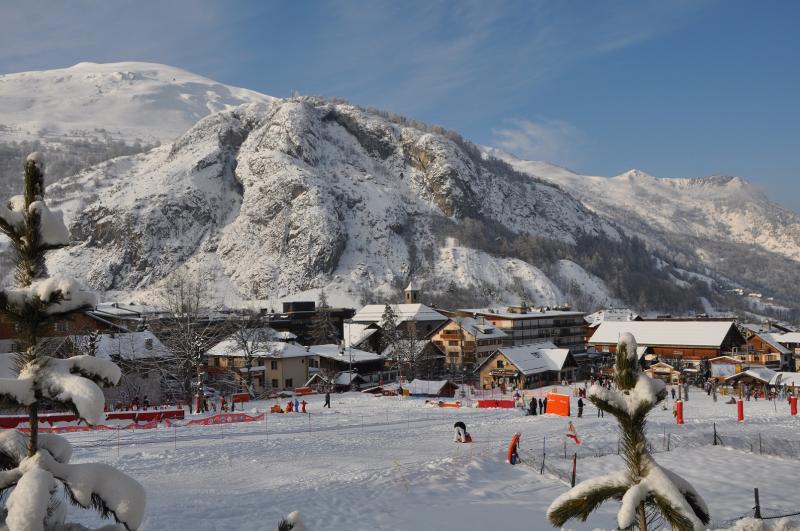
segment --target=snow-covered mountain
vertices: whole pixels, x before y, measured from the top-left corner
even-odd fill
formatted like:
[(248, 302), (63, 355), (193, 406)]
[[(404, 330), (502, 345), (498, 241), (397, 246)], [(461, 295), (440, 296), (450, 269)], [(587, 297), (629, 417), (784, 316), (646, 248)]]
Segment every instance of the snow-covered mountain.
[(405, 282), (411, 273), (424, 277), (430, 285), (489, 286), (497, 296), (548, 304), (561, 303), (563, 295), (536, 267), (511, 258), (493, 257), (457, 239), (447, 228), (455, 220), (488, 220), (510, 232), (542, 235), (571, 244), (583, 233), (617, 237), (616, 230), (557, 187), (513, 172), (507, 165), (483, 157), (478, 149), (456, 136), (344, 104), (306, 97), (245, 105), (205, 117), (173, 143), (142, 154), (114, 159), (50, 186), (50, 200), (65, 210), (77, 245), (54, 254), (51, 269), (77, 271), (95, 289), (136, 291), (152, 287), (184, 265), (212, 278), (226, 295), (242, 299), (282, 297), (324, 287), (353, 301), (365, 291), (387, 292)]
[(520, 160), (497, 149), (485, 148), (485, 152), (502, 159), (519, 171), (559, 185), (596, 213), (624, 228), (627, 233), (637, 234), (681, 263), (705, 267), (738, 281), (752, 285), (760, 282), (763, 287), (789, 295), (797, 283), (783, 281), (787, 272), (800, 272), (800, 215), (769, 200), (759, 188), (739, 177), (725, 176), (712, 176), (696, 178), (658, 178), (638, 170), (632, 170), (615, 177), (579, 175), (567, 169), (544, 162)]
[(139, 140), (143, 143), (170, 142), (207, 115), (246, 103), (271, 101), (271, 97), (249, 90), (228, 86), (178, 68), (158, 64), (135, 62), (106, 63), (80, 63), (68, 68), (0, 75), (0, 140), (51, 139), (64, 137), (81, 138), (104, 132), (116, 139)]
[[(223, 85), (172, 67), (144, 63), (82, 64), (67, 69), (0, 76), (0, 135), (55, 144), (94, 133), (128, 141), (161, 142), (160, 147), (140, 146), (116, 157), (113, 149), (98, 157), (49, 168), (49, 200), (66, 211), (75, 243), (52, 255), (50, 269), (75, 271), (94, 289), (142, 296), (186, 269), (203, 275), (225, 303), (313, 297), (324, 287), (334, 303), (347, 304), (392, 295), (413, 275), (423, 280), (427, 291), (455, 299), (467, 292), (488, 300), (551, 305), (567, 301), (587, 307), (625, 303), (667, 308), (674, 301), (711, 301), (728, 285), (775, 288), (799, 267), (798, 216), (767, 201), (758, 191), (739, 178), (657, 179), (635, 171), (613, 178), (582, 176), (546, 163), (522, 161), (495, 150), (478, 148), (455, 133), (347, 103), (308, 97), (281, 99)], [(763, 265), (738, 271), (729, 258), (740, 252), (750, 257), (755, 248), (776, 272), (766, 279), (757, 276)], [(645, 252), (622, 234), (642, 236), (652, 251)], [(58, 150), (44, 155), (57, 159)]]

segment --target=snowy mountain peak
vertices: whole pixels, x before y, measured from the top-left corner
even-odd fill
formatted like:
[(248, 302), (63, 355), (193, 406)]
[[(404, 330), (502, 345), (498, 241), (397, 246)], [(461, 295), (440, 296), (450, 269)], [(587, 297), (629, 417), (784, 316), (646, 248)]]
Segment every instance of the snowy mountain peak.
[(272, 101), (271, 97), (249, 90), (225, 85), (175, 67), (146, 62), (95, 63), (82, 62), (67, 68), (0, 75), (0, 129), (3, 139), (57, 139), (61, 137), (83, 137), (103, 133), (126, 140), (139, 139), (148, 143), (170, 141), (207, 115), (246, 103)]

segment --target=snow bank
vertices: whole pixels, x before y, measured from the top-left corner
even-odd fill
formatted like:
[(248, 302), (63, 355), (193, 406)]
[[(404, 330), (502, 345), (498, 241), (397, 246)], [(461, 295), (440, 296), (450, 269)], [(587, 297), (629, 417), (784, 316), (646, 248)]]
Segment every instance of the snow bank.
[(31, 378), (24, 377), (15, 379), (5, 378), (0, 379), (0, 395), (7, 397), (19, 405), (29, 405), (36, 401), (33, 382)]

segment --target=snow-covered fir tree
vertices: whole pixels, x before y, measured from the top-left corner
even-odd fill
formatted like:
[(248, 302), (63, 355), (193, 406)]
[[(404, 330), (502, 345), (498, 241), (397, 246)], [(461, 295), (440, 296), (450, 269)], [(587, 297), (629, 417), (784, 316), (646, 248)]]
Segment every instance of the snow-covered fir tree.
[(611, 390), (599, 385), (592, 385), (588, 394), (590, 401), (600, 409), (616, 417), (620, 427), (621, 451), (627, 470), (587, 480), (555, 499), (548, 509), (548, 518), (554, 527), (561, 527), (572, 518), (584, 520), (605, 501), (614, 498), (622, 501), (617, 517), (618, 528), (646, 530), (648, 525), (648, 515), (656, 515), (673, 529), (680, 531), (703, 530), (710, 519), (706, 504), (691, 485), (680, 476), (658, 465), (648, 451), (645, 431), (647, 414), (666, 397), (665, 383), (640, 373), (635, 337), (628, 332), (620, 337), (616, 351), (615, 378), (616, 390)]
[(47, 356), (39, 340), (44, 327), (70, 313), (95, 304), (94, 294), (84, 290), (73, 280), (61, 275), (48, 277), (45, 262), (45, 252), (68, 244), (69, 234), (60, 212), (50, 211), (44, 201), (44, 176), (40, 157), (33, 153), (26, 159), (24, 195), (14, 197), (5, 205), (0, 205), (0, 232), (11, 240), (16, 264), (15, 287), (0, 290), (0, 315), (16, 324), (20, 348), (17, 363), (20, 368), (17, 378), (0, 378), (0, 397), (8, 403), (27, 409), (30, 427), (29, 435), (15, 429), (1, 430), (0, 438), (0, 494), (5, 506), (0, 518), (4, 527), (12, 531), (24, 531), (73, 528), (65, 523), (66, 507), (62, 500), (64, 491), (67, 500), (83, 508), (98, 510), (103, 517), (112, 517), (125, 529), (138, 529), (144, 515), (145, 493), (140, 484), (112, 467), (102, 464), (70, 464), (72, 449), (68, 441), (59, 435), (38, 433), (38, 413), (41, 402), (46, 402), (70, 409), (86, 424), (97, 424), (103, 417), (104, 397), (100, 386), (117, 385), (121, 370), (112, 362), (85, 355), (62, 359)]
[(390, 304), (386, 304), (381, 319), (381, 348), (383, 352), (390, 356), (391, 356), (396, 349), (399, 338), (398, 329), (397, 316), (393, 308)]
[(339, 341), (337, 329), (331, 317), (331, 309), (328, 303), (325, 292), (321, 291), (315, 314), (310, 325), (310, 332), (312, 344), (317, 345), (334, 343)]

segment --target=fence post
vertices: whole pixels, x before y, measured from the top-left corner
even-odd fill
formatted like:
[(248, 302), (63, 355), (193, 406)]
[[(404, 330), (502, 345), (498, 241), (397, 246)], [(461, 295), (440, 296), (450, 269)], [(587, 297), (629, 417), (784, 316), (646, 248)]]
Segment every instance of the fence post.
[(763, 455), (762, 442), (761, 434), (759, 431), (759, 453)]
[(717, 444), (717, 436), (716, 425), (717, 424), (713, 423), (713, 445), (716, 446)]
[(546, 437), (547, 436), (543, 437), (543, 449), (542, 464), (540, 472), (540, 475), (543, 475), (544, 470), (545, 466), (546, 446)]
[(117, 450), (118, 458), (120, 455), (120, 429), (117, 429)]
[(670, 451), (670, 447), (671, 433), (670, 433), (668, 434), (667, 435), (667, 452), (669, 452)]
[(177, 448), (177, 425), (175, 424), (173, 425), (174, 431), (174, 449), (176, 452)]
[(565, 438), (563, 446), (564, 448), (564, 459), (567, 459), (567, 449), (566, 440)]
[(754, 488), (755, 507), (754, 508), (754, 518), (759, 520), (763, 517), (761, 517), (761, 513), (759, 497), (759, 492), (758, 488)]
[(573, 456), (573, 463), (571, 479), (571, 487), (574, 487), (576, 482), (576, 474), (577, 458), (577, 454), (576, 452)]

